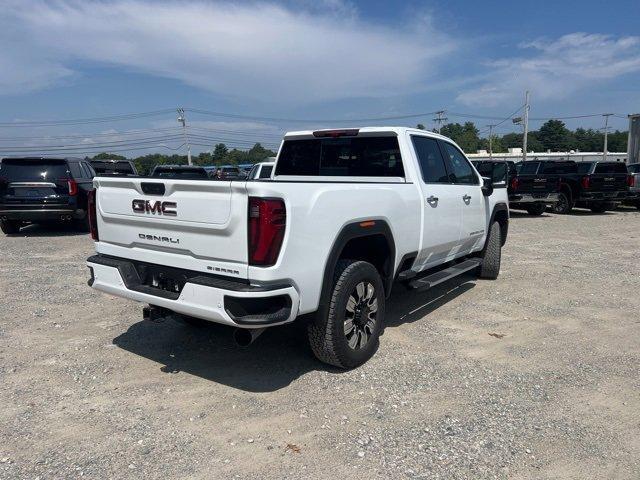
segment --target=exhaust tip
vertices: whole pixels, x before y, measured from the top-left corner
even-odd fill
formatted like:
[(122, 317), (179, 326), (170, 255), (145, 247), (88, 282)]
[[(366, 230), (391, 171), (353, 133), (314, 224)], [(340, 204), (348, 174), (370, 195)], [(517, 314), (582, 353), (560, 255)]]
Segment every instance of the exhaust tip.
[(264, 331), (264, 328), (250, 329), (236, 328), (233, 335), (235, 341), (238, 346), (243, 347), (247, 347), (253, 343)]

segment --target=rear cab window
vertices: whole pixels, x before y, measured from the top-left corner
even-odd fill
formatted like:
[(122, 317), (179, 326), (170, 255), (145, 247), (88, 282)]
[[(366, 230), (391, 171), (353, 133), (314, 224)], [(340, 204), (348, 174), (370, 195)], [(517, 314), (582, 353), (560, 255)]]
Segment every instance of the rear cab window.
[(397, 136), (392, 136), (359, 136), (355, 137), (286, 139), (283, 143), (276, 167), (275, 175), (302, 176), (364, 177), (405, 177)]
[(537, 174), (538, 168), (541, 163), (534, 161), (523, 162), (518, 165), (518, 175), (533, 175)]
[(541, 174), (552, 174), (556, 175), (563, 174), (572, 174), (577, 172), (577, 166), (575, 162), (557, 161), (552, 161), (548, 162), (543, 162), (541, 165)]
[(577, 164), (577, 173), (580, 174), (588, 174), (590, 173), (593, 166), (593, 162), (581, 162)]
[(626, 164), (619, 162), (614, 163), (597, 163), (595, 169), (594, 173), (599, 174), (627, 174), (627, 168)]

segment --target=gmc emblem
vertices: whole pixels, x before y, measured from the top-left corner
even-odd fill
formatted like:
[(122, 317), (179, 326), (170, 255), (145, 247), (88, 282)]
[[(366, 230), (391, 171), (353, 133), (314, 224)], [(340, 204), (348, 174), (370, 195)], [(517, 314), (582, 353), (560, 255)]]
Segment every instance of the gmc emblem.
[(177, 203), (164, 201), (153, 201), (137, 199), (132, 200), (132, 208), (135, 213), (146, 213), (169, 216), (177, 216)]

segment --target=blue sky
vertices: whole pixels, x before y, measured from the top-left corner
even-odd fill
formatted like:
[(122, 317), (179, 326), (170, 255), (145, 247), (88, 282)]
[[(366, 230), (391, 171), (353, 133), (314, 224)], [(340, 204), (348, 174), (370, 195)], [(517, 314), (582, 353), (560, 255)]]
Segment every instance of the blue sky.
[[(601, 2), (592, 0), (555, 2), (435, 1), (385, 2), (381, 1), (305, 0), (234, 2), (200, 1), (94, 0), (0, 0), (0, 122), (83, 118), (170, 108), (178, 106), (252, 116), (309, 119), (353, 119), (447, 110), (451, 121), (465, 121), (455, 113), (495, 117), (508, 116), (522, 104), (525, 88), (532, 94), (531, 117), (538, 118), (610, 112), (624, 114), (640, 111), (640, 33), (637, 21), (640, 16), (640, 1)], [(132, 129), (177, 129), (176, 116), (172, 113), (122, 122), (66, 126), (0, 127), (0, 144), (49, 145), (55, 141), (36, 137), (71, 135), (87, 144), (119, 138)], [(208, 138), (247, 138), (227, 132), (254, 132), (257, 139), (274, 144), (283, 130), (327, 126), (319, 122), (278, 122), (208, 116), (188, 112), (188, 124), (208, 130)], [(602, 127), (602, 117), (566, 121), (569, 126)], [(430, 115), (423, 118), (382, 122), (433, 126)], [(612, 118), (614, 128), (626, 129), (626, 119)], [(480, 129), (494, 120), (477, 119)], [(164, 144), (178, 148), (179, 140), (173, 139)], [(506, 121), (500, 133), (513, 128)], [(542, 122), (531, 122), (534, 129)]]

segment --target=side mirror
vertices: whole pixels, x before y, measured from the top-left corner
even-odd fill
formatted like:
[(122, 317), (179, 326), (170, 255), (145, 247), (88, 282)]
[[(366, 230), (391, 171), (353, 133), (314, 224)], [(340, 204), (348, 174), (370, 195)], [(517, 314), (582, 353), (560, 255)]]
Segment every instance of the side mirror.
[(481, 189), (484, 196), (491, 196), (494, 190), (492, 179), (487, 177), (482, 177), (483, 183)]

